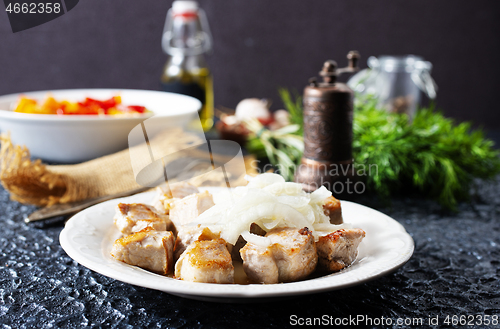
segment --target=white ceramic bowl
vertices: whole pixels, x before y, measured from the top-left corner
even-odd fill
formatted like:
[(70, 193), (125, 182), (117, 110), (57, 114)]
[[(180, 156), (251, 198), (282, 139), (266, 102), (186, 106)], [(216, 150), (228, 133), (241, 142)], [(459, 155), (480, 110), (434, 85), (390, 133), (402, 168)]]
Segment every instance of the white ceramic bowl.
[[(156, 126), (167, 129), (186, 125), (196, 114), (201, 107), (201, 102), (192, 97), (166, 92), (139, 90), (107, 89), (75, 89), (73, 90), (61, 90), (30, 92), (21, 94), (27, 97), (39, 100), (43, 100), (49, 93), (58, 100), (82, 101), (87, 97), (104, 100), (116, 95), (121, 95), (123, 105), (139, 105), (144, 106), (154, 113), (133, 117), (100, 116), (90, 115), (77, 115), (71, 116), (17, 113), (12, 111), (13, 105), (18, 101), (20, 94), (15, 94), (0, 96), (0, 132), (10, 132), (13, 143), (27, 146), (33, 157), (55, 162), (70, 163), (85, 161), (125, 149), (128, 145), (128, 135), (131, 129), (154, 114)], [(160, 131), (147, 131), (150, 138)]]

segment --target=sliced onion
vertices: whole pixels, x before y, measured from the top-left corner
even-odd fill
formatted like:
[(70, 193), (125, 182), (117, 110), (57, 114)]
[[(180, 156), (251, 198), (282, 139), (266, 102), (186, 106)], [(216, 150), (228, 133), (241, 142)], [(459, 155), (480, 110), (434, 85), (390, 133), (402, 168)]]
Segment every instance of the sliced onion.
[(242, 213), (240, 218), (232, 218), (227, 223), (222, 233), (221, 237), (231, 244), (234, 244), (238, 238), (242, 231), (249, 231), (249, 229), (251, 224), (257, 222), (265, 223), (270, 222), (276, 219), (283, 218), (292, 227), (304, 227), (308, 226), (308, 223), (302, 214), (293, 208), (283, 204), (266, 202), (253, 207)]
[(314, 214), (315, 218), (314, 222), (317, 223), (330, 223), (330, 219), (329, 216), (325, 215), (323, 207), (321, 204), (310, 204), (310, 207), (312, 211)]
[(241, 216), (241, 213), (245, 212), (252, 209), (254, 207), (264, 203), (276, 203), (278, 202), (277, 198), (273, 195), (261, 189), (249, 188), (246, 193), (231, 209), (228, 214), (228, 218), (235, 218)]
[(348, 223), (344, 223), (339, 225), (336, 225), (328, 223), (322, 223), (320, 224), (316, 224), (314, 225), (314, 229), (321, 235), (326, 235), (341, 229), (348, 229), (352, 228), (352, 225)]
[(277, 219), (270, 221), (266, 222), (262, 222), (262, 224), (267, 230), (267, 231), (271, 230), (276, 227), (283, 222), (283, 219)]
[(241, 236), (249, 243), (251, 243), (258, 246), (268, 248), (271, 244), (271, 240), (267, 237), (260, 236), (249, 232), (250, 231), (242, 231)]
[(289, 182), (279, 182), (267, 186), (263, 188), (265, 190), (273, 194), (278, 196), (281, 195), (286, 195), (297, 196), (301, 195), (306, 196), (308, 195), (304, 192), (301, 184)]
[(308, 206), (297, 210), (303, 214), (307, 221), (310, 225), (314, 224), (316, 220), (316, 216), (311, 206)]
[(191, 223), (195, 224), (199, 224), (204, 225), (221, 223), (225, 222), (225, 221), (227, 217), (227, 210), (225, 207), (216, 205), (208, 209), (200, 215)]
[(263, 238), (250, 233), (250, 227), (252, 223), (256, 223), (268, 231), (277, 227), (292, 227), (299, 228), (308, 227), (312, 232), (316, 240), (320, 237), (318, 231), (323, 235), (347, 226), (332, 225), (328, 216), (324, 214), (323, 206), (325, 199), (332, 195), (324, 186), (310, 194), (304, 192), (300, 184), (285, 181), (281, 175), (267, 173), (254, 177), (247, 177), (250, 182), (247, 186), (238, 187), (230, 191), (226, 190), (213, 196), (215, 205), (200, 215), (193, 223), (208, 227), (214, 232), (221, 232), (221, 237), (225, 239), (228, 243), (235, 244), (240, 235), (244, 235), (258, 244), (257, 240), (262, 244)]
[(263, 188), (269, 185), (276, 183), (285, 182), (285, 180), (281, 175), (269, 173), (265, 173), (257, 176), (252, 179), (247, 186), (247, 187), (252, 188)]
[(327, 189), (323, 186), (321, 186), (321, 187), (310, 194), (311, 201), (309, 202), (313, 203), (317, 203), (325, 201), (324, 200), (332, 195), (332, 192)]
[(244, 177), (245, 181), (246, 179), (249, 183), (250, 182), (255, 178), (254, 176), (246, 175)]
[(300, 209), (306, 207), (309, 203), (310, 200), (309, 197), (301, 196), (282, 195), (277, 197), (277, 201), (284, 204), (291, 206), (296, 209)]

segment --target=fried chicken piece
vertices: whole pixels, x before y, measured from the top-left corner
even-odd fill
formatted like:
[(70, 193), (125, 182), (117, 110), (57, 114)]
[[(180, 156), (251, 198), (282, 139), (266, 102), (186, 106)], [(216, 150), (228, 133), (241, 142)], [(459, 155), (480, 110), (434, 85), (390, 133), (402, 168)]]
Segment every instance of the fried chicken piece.
[(169, 185), (163, 184), (158, 186), (157, 190), (158, 194), (153, 201), (153, 205), (160, 213), (169, 214), (170, 207), (171, 203), (177, 199), (181, 199), (187, 196), (196, 193), (200, 193), (197, 187), (187, 182), (180, 182)]
[(342, 224), (343, 222), (341, 207), (340, 201), (334, 197), (332, 196), (331, 196), (326, 199), (326, 203), (323, 206), (324, 211), (325, 215), (326, 215), (330, 217), (330, 223), (336, 225)]
[(202, 213), (214, 205), (213, 199), (211, 194), (206, 191), (205, 192), (193, 194), (186, 197), (182, 199), (177, 200), (172, 203), (170, 211), (170, 219), (174, 224), (178, 228), (183, 225), (188, 224), (198, 217)]
[(333, 272), (338, 271), (352, 264), (357, 256), (359, 244), (365, 236), (365, 233), (362, 229), (357, 228), (353, 229), (341, 229), (324, 236), (321, 236), (316, 244), (319, 258), (318, 267), (321, 271)]
[(137, 203), (128, 204), (120, 203), (116, 207), (116, 212), (114, 218), (114, 223), (122, 234), (126, 235), (138, 232), (147, 227), (151, 227), (158, 231), (163, 231), (172, 229), (172, 224), (167, 215), (162, 215), (157, 212), (154, 207), (145, 204)]
[(138, 266), (144, 269), (150, 270), (157, 273), (165, 275), (172, 271), (174, 262), (173, 257), (174, 237), (172, 232), (168, 231), (156, 231), (151, 227), (148, 227), (138, 232), (116, 240), (111, 251), (111, 255), (118, 260), (128, 264)]
[(276, 228), (266, 234), (273, 244), (267, 248), (248, 243), (239, 251), (243, 260), (243, 267), (248, 277), (254, 282), (271, 283), (296, 281), (305, 278), (315, 270), (318, 261), (318, 257), (313, 235), (307, 228), (300, 229), (292, 228)]
[(181, 226), (178, 231), (174, 249), (174, 259), (178, 259), (180, 256), (186, 249), (189, 245), (196, 241), (201, 241), (217, 239), (221, 236), (218, 234), (212, 233), (209, 228), (199, 226)]
[(175, 266), (175, 277), (182, 280), (195, 282), (214, 283), (234, 283), (234, 269), (229, 251), (226, 246), (226, 241), (222, 239), (204, 241), (196, 241), (189, 245), (185, 251), (180, 257)]

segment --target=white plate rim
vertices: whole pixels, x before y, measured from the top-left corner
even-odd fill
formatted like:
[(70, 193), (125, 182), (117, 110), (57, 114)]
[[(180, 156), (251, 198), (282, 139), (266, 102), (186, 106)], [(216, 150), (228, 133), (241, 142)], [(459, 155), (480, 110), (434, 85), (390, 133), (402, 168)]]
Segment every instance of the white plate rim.
[[(61, 246), (70, 257), (82, 265), (105, 276), (130, 284), (195, 299), (245, 299), (283, 297), (323, 292), (346, 288), (364, 283), (386, 275), (400, 268), (411, 258), (414, 250), (414, 241), (401, 224), (384, 214), (368, 207), (349, 201), (341, 201), (345, 221), (349, 223), (349, 218), (345, 218), (345, 210), (352, 209), (369, 214), (378, 218), (379, 222), (384, 222), (385, 231), (391, 239), (396, 239), (398, 243), (389, 251), (396, 256), (381, 263), (368, 263), (369, 267), (360, 263), (366, 258), (356, 261), (351, 267), (333, 274), (313, 279), (289, 283), (282, 283), (269, 285), (257, 284), (244, 285), (232, 284), (213, 284), (188, 282), (174, 279), (156, 274), (122, 263), (104, 255), (101, 249), (106, 232), (100, 231), (91, 225), (87, 219), (89, 215), (105, 211), (110, 212), (118, 202), (146, 202), (152, 199), (155, 192), (146, 192), (133, 196), (107, 201), (86, 209), (69, 219), (59, 237)], [(94, 239), (93, 244), (77, 242), (83, 239), (76, 239), (77, 235), (84, 236)], [(113, 228), (112, 218), (104, 218), (110, 222), (108, 230)], [(218, 188), (205, 188), (209, 191), (216, 192)]]

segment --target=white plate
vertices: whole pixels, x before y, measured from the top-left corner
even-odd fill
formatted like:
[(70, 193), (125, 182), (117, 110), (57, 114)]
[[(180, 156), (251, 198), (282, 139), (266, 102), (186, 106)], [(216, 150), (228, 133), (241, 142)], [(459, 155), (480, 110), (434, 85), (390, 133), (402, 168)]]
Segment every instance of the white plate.
[[(399, 268), (409, 260), (414, 250), (414, 242), (403, 226), (393, 219), (373, 209), (354, 203), (346, 201), (341, 202), (344, 221), (365, 230), (366, 236), (359, 246), (358, 258), (350, 267), (334, 274), (297, 282), (266, 285), (260, 284), (245, 285), (196, 283), (177, 280), (163, 276), (114, 260), (110, 255), (112, 243), (118, 232), (113, 224), (114, 206), (120, 202), (131, 203), (150, 203), (156, 192), (148, 192), (129, 197), (107, 201), (80, 212), (69, 220), (60, 235), (60, 244), (69, 256), (84, 266), (106, 276), (131, 284), (161, 291), (184, 297), (203, 300), (231, 301), (250, 301), (261, 298), (282, 297), (322, 292), (354, 286), (385, 275)], [(216, 193), (219, 188), (205, 188), (212, 193)]]
[(155, 128), (148, 127), (148, 134), (151, 138), (162, 130), (174, 127), (181, 127), (189, 122), (201, 107), (201, 102), (193, 97), (171, 93), (144, 90), (108, 89), (75, 89), (73, 90), (57, 90), (22, 93), (27, 97), (41, 101), (50, 93), (56, 100), (82, 101), (87, 97), (104, 100), (116, 95), (120, 95), (124, 105), (139, 105), (144, 106), (154, 113), (131, 117), (115, 116), (75, 115), (54, 115), (19, 113), (11, 111), (13, 106), (18, 100), (21, 94), (15, 94), (0, 96), (0, 132), (10, 132), (13, 143), (27, 146), (33, 157), (56, 162), (81, 162), (126, 149), (128, 145), (128, 135), (132, 128), (155, 114)]

